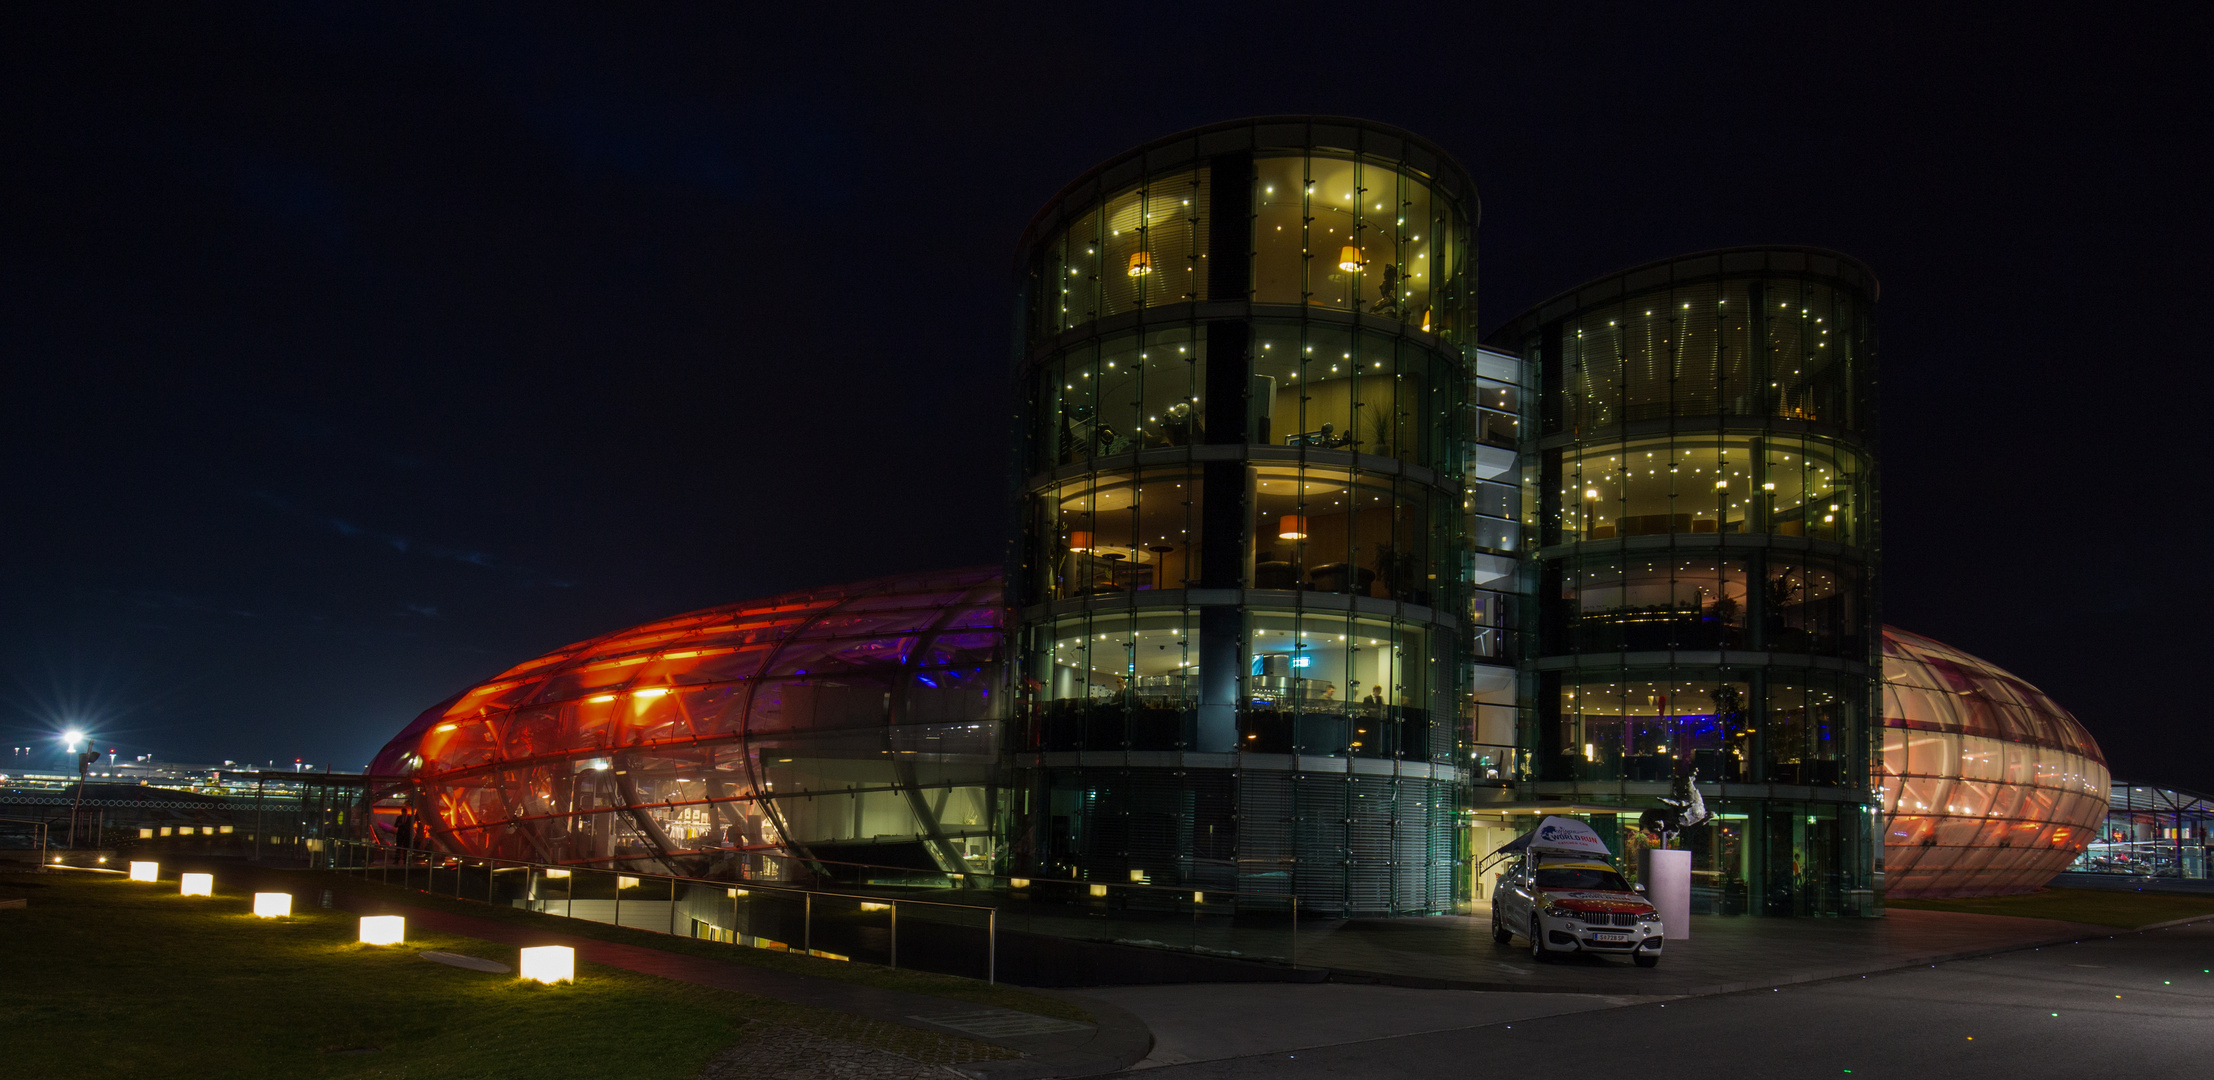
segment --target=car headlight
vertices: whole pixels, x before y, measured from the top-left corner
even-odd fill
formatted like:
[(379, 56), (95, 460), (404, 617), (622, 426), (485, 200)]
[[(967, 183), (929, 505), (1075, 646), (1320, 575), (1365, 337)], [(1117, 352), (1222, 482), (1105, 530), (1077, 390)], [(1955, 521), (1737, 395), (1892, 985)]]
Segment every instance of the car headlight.
[(1637, 918), (1640, 923), (1656, 923), (1660, 921), (1660, 917), (1657, 911), (1650, 911), (1638, 914)]
[(1544, 914), (1553, 918), (1573, 918), (1576, 913), (1570, 909), (1549, 905), (1544, 910)]

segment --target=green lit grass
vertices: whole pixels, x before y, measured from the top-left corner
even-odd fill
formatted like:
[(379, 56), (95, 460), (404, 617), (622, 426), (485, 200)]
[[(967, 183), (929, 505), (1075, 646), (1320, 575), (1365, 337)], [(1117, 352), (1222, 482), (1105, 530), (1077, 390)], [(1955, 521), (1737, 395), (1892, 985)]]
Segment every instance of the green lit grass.
[(174, 879), (146, 885), (109, 875), (0, 875), (0, 898), (27, 897), (27, 909), (0, 911), (0, 1060), (11, 1077), (409, 1078), (561, 1076), (691, 1078), (719, 1051), (771, 1025), (790, 1025), (932, 1061), (1004, 1055), (1004, 1051), (959, 1039), (590, 964), (580, 964), (578, 984), (545, 986), (424, 961), (414, 954), (432, 948), (516, 963), (513, 949), (471, 939), (415, 932), (405, 946), (360, 946), (353, 914), (309, 908), (286, 920), (255, 919), (249, 893), (183, 898)]
[(854, 962), (844, 962), (661, 934), (582, 919), (572, 919), (505, 906), (436, 896), (345, 874), (301, 871), (301, 896), (328, 887), (397, 904), (417, 906), (490, 920), (526, 925), (566, 934), (870, 986), (1011, 1009), (1084, 1023), (1095, 1021), (1083, 1008), (1060, 998), (975, 979)]
[(2134, 929), (2138, 927), (2192, 917), (2214, 915), (2214, 896), (2144, 892), (2052, 888), (2033, 893), (1998, 897), (1918, 900), (1914, 899), (1886, 899), (1886, 908), (1944, 911), (2050, 919)]

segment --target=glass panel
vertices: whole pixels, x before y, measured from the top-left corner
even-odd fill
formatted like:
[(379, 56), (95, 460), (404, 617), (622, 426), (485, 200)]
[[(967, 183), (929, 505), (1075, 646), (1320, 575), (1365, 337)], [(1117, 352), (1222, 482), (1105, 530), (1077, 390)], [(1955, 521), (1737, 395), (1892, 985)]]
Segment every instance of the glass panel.
[(1858, 694), (1843, 693), (1837, 679), (1810, 673), (1802, 686), (1783, 681), (1787, 676), (1772, 675), (1768, 693), (1764, 738), (1767, 756), (1768, 781), (1777, 783), (1837, 786), (1846, 782), (1850, 732), (1857, 728)]
[(1860, 542), (1860, 521), (1866, 501), (1864, 464), (1854, 451), (1822, 440), (1729, 435), (1646, 439), (1596, 444), (1563, 452), (1560, 486), (1552, 493), (1560, 502), (1564, 542), (1671, 533), (1736, 533), (1765, 531), (1851, 543)]
[(1209, 177), (1206, 167), (1152, 177), (1146, 183), (1117, 192), (1072, 219), (1064, 230), (1041, 244), (1037, 287), (1042, 291), (1039, 330), (1048, 336), (1109, 315), (1164, 304), (1194, 302), (1206, 299)]
[(1447, 430), (1431, 410), (1452, 407), (1452, 393), (1433, 393), (1433, 381), (1458, 377), (1457, 361), (1436, 356), (1419, 345), (1376, 333), (1355, 334), (1347, 329), (1262, 320), (1255, 324), (1251, 441), (1267, 445), (1296, 446), (1389, 456), (1420, 464), (1437, 464), (1444, 456), (1438, 447)]
[(1047, 572), (1046, 593), (1055, 598), (1185, 587), (1196, 577), (1195, 553), (1199, 539), (1199, 476), (1179, 469), (1081, 476), (1041, 495), (1040, 509), (1045, 518), (1032, 528), (1041, 546), (1037, 561)]
[(1196, 618), (1182, 612), (1071, 617), (1035, 631), (1027, 687), (1039, 704), (1041, 750), (1170, 750), (1184, 748), (1199, 689)]
[(1252, 641), (1247, 680), (1248, 701), (1241, 746), (1249, 752), (1422, 759), (1450, 752), (1447, 730), (1432, 727), (1432, 718), (1451, 716), (1432, 700), (1436, 659), (1430, 654), (1428, 633), (1417, 626), (1372, 618), (1256, 614), (1252, 618)]
[(1032, 470), (1044, 470), (1094, 457), (1189, 445), (1203, 441), (1204, 340), (1186, 325), (1143, 334), (1123, 334), (1083, 343), (1041, 364), (1037, 381)]
[(1563, 341), (1567, 397), (1564, 419), (1569, 428), (1588, 429), (1668, 416), (1776, 416), (1853, 428), (1856, 422), (1850, 390), (1861, 317), (1850, 294), (1820, 282), (1778, 278), (1695, 284), (1657, 291), (1580, 314), (1564, 326)]
[(1562, 689), (1562, 750), (1576, 779), (1664, 781), (1695, 768), (1701, 781), (1736, 781), (1750, 779), (1750, 685), (1744, 681), (1650, 679), (1576, 683), (1564, 681)]
[(1438, 570), (1431, 562), (1430, 501), (1435, 497), (1420, 485), (1320, 466), (1263, 466), (1253, 468), (1255, 520), (1253, 588), (1348, 593), (1427, 604)]
[(1427, 330), (1445, 330), (1435, 311), (1442, 280), (1457, 271), (1452, 236), (1458, 221), (1425, 180), (1383, 163), (1342, 157), (1307, 157), (1264, 157), (1256, 161), (1254, 244), (1254, 300), (1265, 303), (1306, 304), (1394, 319)]
[(1744, 647), (1747, 573), (1743, 559), (1662, 553), (1647, 557), (1586, 559), (1563, 583), (1574, 603), (1575, 620), (1570, 639), (1572, 652), (1736, 649)]

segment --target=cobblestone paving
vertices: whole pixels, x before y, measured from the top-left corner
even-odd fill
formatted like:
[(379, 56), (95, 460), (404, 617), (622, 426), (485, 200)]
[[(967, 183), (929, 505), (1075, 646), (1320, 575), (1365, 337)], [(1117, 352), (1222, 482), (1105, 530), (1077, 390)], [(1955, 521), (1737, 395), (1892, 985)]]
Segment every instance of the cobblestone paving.
[[(899, 1038), (909, 1052), (932, 1060), (928, 1063), (849, 1039), (876, 1041), (890, 1033), (866, 1030), (873, 1027), (895, 1028), (899, 1026), (855, 1017), (846, 1038), (835, 1038), (797, 1027), (754, 1021), (747, 1027), (748, 1037), (717, 1055), (700, 1073), (698, 1080), (966, 1080), (950, 1065), (1005, 1055), (1002, 1049), (959, 1039), (936, 1040), (935, 1045), (917, 1046), (912, 1038)], [(978, 1053), (979, 1048), (1000, 1053)]]

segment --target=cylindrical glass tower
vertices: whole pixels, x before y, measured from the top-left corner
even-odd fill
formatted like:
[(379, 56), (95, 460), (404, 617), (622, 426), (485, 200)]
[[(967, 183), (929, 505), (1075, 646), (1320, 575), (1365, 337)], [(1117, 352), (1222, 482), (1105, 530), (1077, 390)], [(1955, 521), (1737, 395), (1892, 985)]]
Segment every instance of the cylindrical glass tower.
[(1403, 131), (1359, 120), (1287, 116), (1201, 127), (1120, 155), (1069, 185), (1040, 212), (1021, 240), (1015, 503), (1020, 519), (1008, 582), (1017, 617), (1011, 867), (1035, 875), (1232, 890), (1255, 908), (1296, 893), (1304, 910), (1386, 914), (1450, 910), (1455, 887), (1453, 829), (1471, 650), (1463, 471), (1472, 362), (1462, 348), (1473, 321), (1475, 194), (1469, 178), (1438, 148)]
[[(1633, 818), (1694, 772), (1714, 818), (1683, 837), (1694, 853), (1695, 910), (1720, 914), (1849, 914), (1869, 912), (1875, 858), (1868, 781), (1879, 676), (1874, 277), (1863, 264), (1834, 252), (1758, 247), (1687, 256), (1624, 271), (1543, 303), (1496, 332), (1490, 344), (1523, 354), (1539, 388), (1538, 428), (1523, 478), (1536, 558), (1527, 564), (1537, 629), (1524, 660), (1529, 793), (1586, 804), (1621, 804)], [(1644, 840), (1633, 828), (1620, 829), (1626, 857)]]

